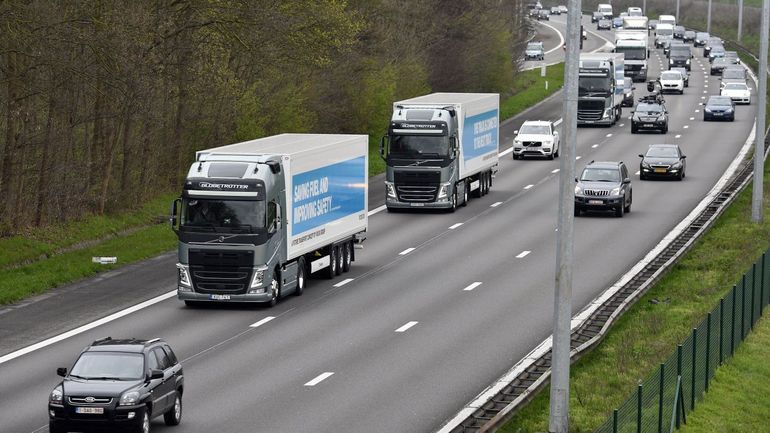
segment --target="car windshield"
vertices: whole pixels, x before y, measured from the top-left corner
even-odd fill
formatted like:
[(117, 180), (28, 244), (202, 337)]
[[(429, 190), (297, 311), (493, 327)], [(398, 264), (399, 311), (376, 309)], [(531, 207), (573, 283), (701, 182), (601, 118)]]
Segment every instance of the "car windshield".
[(616, 169), (592, 168), (585, 168), (581, 176), (581, 181), (608, 182), (620, 182), (620, 172)]
[(543, 46), (539, 43), (529, 43), (526, 48), (528, 50), (540, 50), (542, 47)]
[(710, 99), (709, 100), (707, 104), (709, 106), (730, 106), (732, 105), (731, 101), (729, 97), (714, 97)]
[(425, 135), (393, 135), (390, 146), (390, 155), (397, 158), (445, 158), (449, 156), (450, 149), (449, 136)]
[(728, 90), (748, 90), (748, 88), (745, 84), (737, 83), (729, 83), (725, 85), (725, 89)]
[(745, 73), (743, 70), (731, 69), (725, 69), (727, 70), (723, 71), (722, 78), (736, 78), (745, 79)]
[(705, 40), (709, 38), (711, 36), (707, 33), (703, 32), (698, 32), (700, 33), (696, 33), (696, 38), (700, 40)]
[(656, 104), (641, 103), (637, 105), (636, 111), (647, 112), (659, 112), (663, 111), (661, 106)]
[(646, 155), (647, 157), (668, 158), (677, 158), (679, 155), (677, 149), (673, 147), (660, 147), (654, 146), (656, 147), (650, 147)]
[(663, 72), (661, 75), (661, 79), (664, 80), (679, 80), (683, 78), (679, 72), (671, 71), (666, 71), (668, 72)]
[(723, 47), (721, 46), (714, 46), (711, 51), (711, 55), (720, 54), (724, 55), (725, 51)]
[(543, 135), (550, 135), (550, 128), (545, 125), (523, 125), (518, 133), (522, 134)]
[(82, 379), (105, 380), (136, 380), (143, 378), (144, 364), (144, 359), (142, 354), (136, 353), (114, 352), (84, 352), (77, 361), (70, 372), (70, 376)]
[(255, 233), (256, 229), (265, 228), (265, 202), (252, 200), (232, 200), (187, 198), (183, 200), (182, 229), (190, 231), (219, 231), (223, 229), (229, 232), (238, 233)]

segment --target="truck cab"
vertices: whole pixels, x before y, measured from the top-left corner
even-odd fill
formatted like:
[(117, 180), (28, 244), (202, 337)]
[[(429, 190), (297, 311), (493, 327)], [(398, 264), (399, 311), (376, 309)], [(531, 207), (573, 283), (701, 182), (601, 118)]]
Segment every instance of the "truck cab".
[(612, 5), (608, 4), (599, 4), (597, 8), (597, 11), (601, 13), (606, 19), (610, 19), (611, 20), (613, 16), (613, 12)]

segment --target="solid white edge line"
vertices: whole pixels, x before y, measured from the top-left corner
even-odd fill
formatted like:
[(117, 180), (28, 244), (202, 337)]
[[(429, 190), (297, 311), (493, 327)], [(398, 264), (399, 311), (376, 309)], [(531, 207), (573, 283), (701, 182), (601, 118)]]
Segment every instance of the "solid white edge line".
[(0, 357), (0, 365), (24, 355), (90, 330), (102, 325), (113, 321), (143, 309), (175, 296), (176, 289), (112, 314), (74, 329), (10, 353)]
[(355, 279), (351, 278), (348, 278), (344, 280), (337, 283), (332, 286), (336, 287), (341, 287), (353, 281)]
[(553, 122), (554, 126), (558, 126), (559, 125), (563, 122), (563, 118), (559, 118), (559, 119)]
[(465, 223), (457, 223), (447, 228), (450, 230), (453, 230), (463, 225)]
[(561, 170), (557, 168), (557, 169), (552, 170), (552, 171), (550, 172), (554, 174), (559, 172)]
[(307, 387), (311, 387), (315, 386), (321, 382), (328, 378), (334, 374), (334, 372), (325, 372), (308, 382), (303, 385)]
[(528, 190), (532, 188), (534, 185), (535, 184), (530, 184), (528, 185), (523, 188), (524, 190)]
[(544, 55), (548, 54), (557, 50), (563, 46), (565, 41), (563, 36), (561, 32), (553, 26), (544, 23), (539, 21), (535, 21), (538, 23), (553, 30), (554, 31), (559, 35), (559, 40), (560, 38), (559, 44), (554, 48), (545, 52)]
[(523, 258), (530, 254), (532, 252), (528, 250), (524, 250), (516, 256), (514, 257), (519, 258)]
[(267, 316), (259, 321), (252, 324), (248, 327), (255, 328), (256, 328), (265, 324), (275, 319), (275, 317), (271, 316)]
[(482, 282), (474, 282), (463, 289), (463, 291), (471, 291), (478, 287), (478, 286), (482, 285)]
[(368, 212), (367, 216), (371, 216), (376, 214), (386, 209), (386, 205), (382, 205)]
[(410, 321), (400, 327), (393, 332), (401, 333), (405, 332), (409, 329), (418, 324), (420, 322), (414, 321)]
[(513, 151), (513, 147), (511, 147), (503, 151), (498, 154), (499, 157), (504, 156), (512, 152)]
[(416, 249), (413, 247), (409, 247), (411, 248), (408, 248), (399, 253), (399, 255), (406, 255), (410, 253)]
[[(699, 204), (676, 226), (640, 261), (625, 274), (614, 284), (587, 306), (571, 320), (571, 331), (581, 325), (598, 308), (618, 291), (635, 275), (640, 271), (678, 236), (718, 194), (721, 189), (733, 175), (754, 143), (756, 124), (756, 120), (746, 141), (746, 142), (723, 175)], [(477, 396), (437, 431), (437, 433), (448, 433), (487, 402), (544, 354), (551, 350), (553, 336), (549, 336), (501, 377)], [(527, 397), (530, 393), (526, 392), (516, 400)], [(756, 78), (750, 69), (749, 72), (756, 83)]]

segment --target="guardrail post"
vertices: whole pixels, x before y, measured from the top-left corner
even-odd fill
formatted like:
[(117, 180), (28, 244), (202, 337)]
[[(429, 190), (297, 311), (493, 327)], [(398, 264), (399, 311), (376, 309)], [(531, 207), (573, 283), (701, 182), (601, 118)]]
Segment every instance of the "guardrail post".
[(682, 359), (683, 347), (680, 343), (677, 347), (677, 375), (680, 376), (682, 375)]
[(642, 414), (643, 392), (643, 385), (639, 383), (637, 391), (637, 433), (642, 433)]
[(709, 371), (710, 365), (710, 354), (711, 346), (710, 342), (711, 338), (711, 321), (712, 315), (710, 311), (707, 316), (707, 332), (706, 345), (705, 368), (705, 391), (708, 391), (709, 383), (710, 369)]
[(744, 274), (742, 278), (742, 292), (741, 315), (741, 341), (743, 341), (745, 334), (745, 319), (746, 297), (746, 274)]
[(724, 330), (725, 302), (725, 298), (720, 298), (719, 301), (719, 365), (722, 365), (722, 361), (724, 361), (724, 352), (723, 348), (724, 344)]
[(735, 311), (736, 305), (736, 300), (737, 286), (734, 285), (732, 292), (732, 305), (731, 310), (732, 308), (731, 322), (730, 345), (730, 355), (734, 354), (735, 340), (735, 330), (736, 325), (735, 323), (736, 315)]
[(766, 261), (766, 253), (763, 253), (762, 258), (761, 266), (760, 289), (759, 313), (759, 317), (761, 317), (764, 311), (764, 289), (765, 285)]
[(665, 367), (665, 363), (661, 363), (660, 366), (659, 394), (658, 427), (658, 433), (663, 433), (663, 407), (664, 385)]
[(691, 411), (694, 410), (695, 402), (695, 396), (696, 380), (695, 382), (697, 360), (696, 356), (697, 340), (697, 328), (693, 328), (692, 337), (693, 342), (692, 345), (692, 361), (691, 384)]
[(754, 319), (755, 303), (755, 289), (757, 284), (756, 271), (757, 266), (755, 262), (752, 267), (752, 275), (751, 298), (751, 307), (749, 329), (753, 330)]
[(613, 412), (613, 433), (617, 433), (618, 431), (618, 409), (614, 409)]

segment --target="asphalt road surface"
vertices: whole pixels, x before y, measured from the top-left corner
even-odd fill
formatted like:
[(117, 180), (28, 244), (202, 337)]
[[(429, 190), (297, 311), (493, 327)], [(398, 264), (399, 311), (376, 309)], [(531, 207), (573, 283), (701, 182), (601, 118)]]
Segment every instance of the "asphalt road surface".
[[(274, 308), (222, 307), (191, 309), (172, 297), (29, 353), (0, 362), (0, 433), (47, 431), (46, 400), (57, 379), (55, 367), (70, 366), (82, 348), (99, 337), (163, 337), (173, 345), (186, 370), (185, 413), (180, 427), (166, 427), (159, 418), (152, 423), (153, 431), (182, 432), (433, 432), (551, 333), (555, 260), (559, 160), (514, 160), (504, 151), (491, 193), (452, 213), (377, 213), (371, 216), (368, 239), (350, 273), (333, 280), (313, 279), (303, 297), (287, 297)], [(579, 311), (647, 253), (672, 228), (695, 207), (722, 174), (746, 140), (756, 112), (756, 104), (738, 107), (735, 123), (703, 123), (700, 103), (720, 89), (718, 79), (708, 76), (707, 61), (696, 55), (690, 85), (684, 95), (666, 95), (671, 118), (669, 134), (630, 134), (629, 109), (625, 108), (623, 121), (611, 128), (581, 128), (578, 132), (578, 171), (590, 160), (624, 160), (635, 174), (640, 154), (652, 143), (679, 143), (688, 157), (687, 177), (683, 182), (643, 181), (633, 176), (633, 210), (622, 219), (602, 214), (585, 215), (576, 220), (573, 312)], [(56, 291), (0, 312), (0, 354), (4, 354), (175, 289), (175, 256), (170, 254)], [(510, 148), (513, 132), (524, 119), (559, 119), (562, 99), (558, 95), (501, 127), (501, 150)], [(373, 182), (370, 210), (382, 205), (382, 182)], [(660, 71), (660, 58), (652, 55), (651, 77)], [(637, 97), (644, 91), (638, 84)]]

